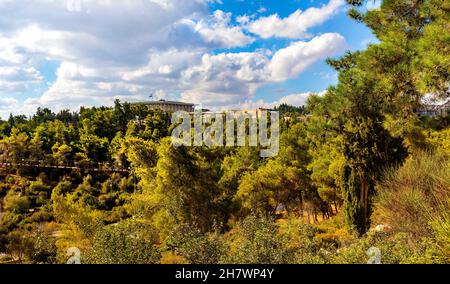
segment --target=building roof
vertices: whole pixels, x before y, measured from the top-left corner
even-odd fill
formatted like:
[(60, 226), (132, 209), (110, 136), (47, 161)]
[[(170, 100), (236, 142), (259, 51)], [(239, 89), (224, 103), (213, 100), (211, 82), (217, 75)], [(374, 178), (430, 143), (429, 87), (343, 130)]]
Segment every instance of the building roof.
[(436, 111), (441, 107), (438, 105), (434, 105), (424, 104), (426, 105), (422, 105), (419, 109), (419, 111)]
[(450, 100), (448, 100), (448, 101), (442, 104), (423, 104), (420, 108), (419, 110), (437, 111), (442, 109), (446, 109), (449, 108), (450, 104)]
[(135, 104), (154, 105), (160, 105), (164, 104), (171, 105), (182, 105), (191, 106), (195, 106), (195, 104), (182, 102), (172, 101), (160, 100), (158, 101), (154, 101), (142, 102), (132, 103)]

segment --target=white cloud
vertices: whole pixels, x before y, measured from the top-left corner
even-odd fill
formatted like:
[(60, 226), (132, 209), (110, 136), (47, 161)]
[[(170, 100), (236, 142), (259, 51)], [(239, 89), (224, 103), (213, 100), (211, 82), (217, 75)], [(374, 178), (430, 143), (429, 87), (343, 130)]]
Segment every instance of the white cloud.
[(238, 47), (247, 45), (253, 42), (255, 40), (243, 32), (241, 27), (237, 26), (230, 26), (232, 13), (225, 13), (220, 10), (216, 10), (211, 16), (205, 19), (202, 19), (196, 23), (192, 22), (188, 22), (185, 24), (191, 24), (193, 28), (207, 43), (220, 47)]
[(308, 67), (319, 60), (338, 54), (344, 51), (347, 45), (345, 40), (341, 35), (332, 33), (319, 36), (308, 42), (301, 41), (293, 43), (289, 46), (276, 52), (271, 58), (262, 51), (257, 52), (225, 53), (214, 55), (204, 55), (200, 64), (189, 68), (181, 74), (184, 86), (183, 98), (206, 104), (226, 105), (251, 99), (257, 88), (266, 83), (273, 82), (278, 82), (297, 77)]
[(237, 17), (236, 16), (236, 20), (239, 24), (244, 25), (248, 24), (250, 21), (250, 16), (246, 15), (242, 15)]
[(43, 78), (40, 74), (35, 68), (31, 67), (26, 68), (10, 67), (1, 67), (0, 65), (0, 82), (6, 82), (11, 83), (18, 82), (20, 83), (24, 82), (35, 83), (39, 82), (43, 80)]
[(0, 96), (0, 110), (8, 110), (12, 108), (10, 107), (17, 105), (18, 103), (18, 101), (16, 99), (8, 97), (4, 98), (1, 98)]
[(330, 56), (338, 54), (344, 51), (347, 47), (346, 41), (340, 34), (332, 33), (328, 33), (314, 38), (308, 42), (299, 41), (293, 43), (289, 46), (276, 52), (272, 59), (270, 66), (271, 74), (271, 78), (275, 81), (284, 81), (297, 75), (303, 71), (309, 66), (318, 60), (325, 59)]
[(13, 111), (19, 107), (19, 104), (17, 100), (11, 97), (0, 97), (0, 121), (2, 117), (4, 118), (8, 117), (10, 113), (15, 112)]
[(185, 70), (182, 74), (180, 88), (184, 90), (182, 97), (186, 100), (190, 100), (207, 105), (217, 104), (218, 105), (230, 104), (237, 101), (250, 98), (253, 94), (258, 86), (267, 79), (267, 74), (266, 69), (269, 60), (263, 53), (257, 52), (242, 52), (240, 53), (224, 53), (216, 55), (206, 54), (203, 56), (200, 63)]
[(120, 68), (90, 68), (73, 63), (65, 62), (57, 69), (57, 80), (40, 99), (41, 104), (61, 104), (69, 100), (77, 104), (84, 102), (88, 103), (92, 101), (109, 104), (117, 97), (133, 97), (138, 99), (145, 99), (148, 95), (156, 90), (164, 90), (168, 93), (181, 93), (181, 98), (186, 101), (201, 102), (207, 106), (222, 105), (230, 105), (252, 99), (256, 90), (264, 84), (294, 78), (303, 72), (307, 67), (321, 59), (338, 54), (344, 50), (346, 46), (344, 38), (337, 34), (325, 34), (304, 42), (300, 41), (293, 44), (272, 54), (264, 50), (252, 52), (228, 53), (211, 54), (198, 51), (182, 51), (171, 49), (164, 52), (150, 52), (148, 64), (138, 69), (131, 68), (127, 70)]
[(259, 13), (264, 13), (268, 10), (264, 7), (261, 7), (256, 11)]
[(9, 94), (11, 95), (27, 91), (33, 90), (36, 86), (44, 81), (44, 79), (37, 70), (33, 67), (4, 66), (0, 66), (0, 94)]
[[(82, 102), (90, 104), (108, 101), (116, 94), (133, 96), (144, 88), (138, 84), (129, 83), (123, 80), (122, 73), (135, 71), (145, 67), (146, 62), (153, 59), (152, 54), (157, 54), (163, 50), (171, 49), (178, 44), (182, 49), (185, 35), (181, 34), (178, 38), (173, 35), (174, 24), (182, 19), (207, 15), (206, 1), (161, 0), (155, 1), (138, 0), (134, 1), (124, 0), (106, 1), (82, 0), (80, 11), (67, 9), (66, 1), (33, 0), (21, 1), (0, 0), (0, 9), (3, 13), (0, 22), (0, 98), (15, 96), (24, 101), (23, 95), (30, 95), (43, 80), (37, 68), (47, 60), (61, 62), (55, 83), (39, 98), (22, 103), (23, 107), (27, 105), (69, 106)], [(163, 76), (175, 71), (173, 67), (168, 63), (161, 62), (160, 66), (153, 66)], [(200, 40), (193, 49), (203, 49), (202, 39), (198, 36)]]
[(296, 106), (304, 106), (311, 95), (316, 94), (320, 96), (324, 95), (327, 91), (323, 91), (318, 93), (307, 92), (305, 93), (291, 94), (281, 98), (275, 101), (267, 102), (263, 100), (251, 101), (245, 101), (239, 104), (227, 105), (219, 108), (215, 108), (215, 110), (254, 110), (260, 108), (266, 108), (271, 109), (278, 106), (282, 104), (286, 104)]
[[(218, 10), (210, 15), (206, 3), (212, 0), (196, 0), (192, 1), (178, 0), (82, 0), (80, 9), (68, 9), (66, 1), (40, 0), (26, 0), (22, 1), (0, 0), (0, 11), (5, 11), (0, 19), (0, 98), (3, 105), (0, 116), (4, 116), (9, 112), (30, 114), (38, 106), (52, 107), (56, 110), (64, 108), (77, 108), (81, 105), (110, 104), (117, 98), (136, 101), (148, 98), (149, 93), (156, 93), (160, 98), (179, 97), (187, 101), (201, 102), (210, 106), (235, 104), (251, 100), (256, 90), (265, 83), (277, 82), (296, 77), (317, 60), (339, 54), (345, 46), (345, 40), (337, 34), (326, 34), (305, 42), (299, 41), (277, 51), (271, 52), (265, 49), (248, 52), (234, 52), (213, 53), (218, 48), (244, 47), (255, 40), (247, 31), (247, 24), (254, 26), (265, 18), (253, 21), (257, 16), (239, 16), (234, 23), (231, 14)], [(46, 84), (39, 68), (47, 60), (60, 63), (56, 73), (56, 80), (38, 95), (36, 90)], [(309, 9), (302, 13), (302, 17), (313, 18), (319, 9), (326, 14), (323, 18), (318, 17), (310, 23), (309, 27), (327, 19), (339, 0), (331, 0), (328, 5), (318, 9)]]
[[(130, 0), (100, 1), (88, 0), (82, 1), (83, 9), (79, 12), (68, 11), (64, 5), (65, 1), (34, 0), (22, 1), (10, 1), (2, 0), (0, 4), (0, 11), (10, 11), (10, 13), (3, 13), (0, 22), (0, 45), (8, 46), (23, 56), (46, 56), (61, 60), (71, 60), (81, 64), (96, 66), (101, 65), (121, 64), (126, 66), (139, 65), (146, 60), (149, 48), (165, 49), (183, 41), (186, 35), (178, 35), (182, 38), (174, 37), (172, 30), (177, 22), (184, 19), (207, 14), (207, 8), (203, 1), (162, 0), (158, 1)], [(200, 47), (202, 42), (197, 42)]]
[(345, 0), (330, 0), (328, 4), (319, 8), (311, 7), (304, 11), (297, 10), (289, 16), (285, 18), (281, 18), (276, 14), (260, 18), (248, 24), (248, 30), (253, 33), (265, 39), (273, 37), (297, 39), (311, 37), (307, 32), (310, 28), (323, 23), (336, 13), (345, 3)]
[[(309, 97), (315, 93), (309, 92), (306, 93), (292, 94), (284, 97), (275, 102), (270, 103), (271, 107), (278, 106), (282, 104), (286, 104), (296, 106), (304, 106), (306, 103)], [(323, 92), (318, 93), (319, 96), (323, 95), (327, 91), (323, 91)]]
[(154, 79), (163, 80), (168, 80), (179, 77), (181, 72), (182, 71), (200, 61), (203, 52), (196, 50), (180, 50), (174, 48), (164, 51), (153, 50), (149, 52), (148, 61), (146, 65), (136, 69), (128, 70), (124, 70), (119, 74), (123, 80), (132, 83), (143, 83), (147, 82), (156, 83)]

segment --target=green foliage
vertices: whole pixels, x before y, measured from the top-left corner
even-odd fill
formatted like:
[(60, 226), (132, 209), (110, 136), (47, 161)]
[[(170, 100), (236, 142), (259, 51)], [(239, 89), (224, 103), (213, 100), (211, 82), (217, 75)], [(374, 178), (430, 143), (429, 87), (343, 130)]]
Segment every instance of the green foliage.
[[(292, 187), (293, 182), (288, 179), (292, 173), (286, 171), (286, 169), (280, 164), (270, 160), (265, 166), (258, 169), (255, 173), (244, 176), (239, 186), (239, 190), (237, 194), (237, 197), (242, 200), (242, 205), (246, 208), (253, 212), (269, 212), (274, 213), (278, 205), (283, 202), (288, 200), (289, 196), (281, 196), (291, 194), (295, 196), (295, 192)], [(281, 192), (286, 189), (291, 189), (287, 192)]]
[(5, 198), (4, 199), (4, 206), (5, 210), (7, 210), (11, 212), (20, 214), (21, 213), (26, 213), (30, 208), (31, 202), (28, 196), (23, 196), (19, 193), (14, 191), (9, 191)]
[(242, 177), (236, 197), (241, 201), (244, 208), (252, 212), (270, 212), (272, 215), (280, 206), (285, 208), (288, 213), (298, 213), (303, 214), (304, 205), (307, 201), (313, 206), (316, 213), (320, 210), (325, 216), (330, 213), (328, 207), (319, 196), (318, 192), (311, 179), (311, 173), (308, 169), (308, 165), (311, 161), (311, 157), (308, 152), (309, 143), (307, 139), (306, 126), (302, 123), (295, 123), (286, 131), (281, 135), (280, 142), (280, 153), (276, 158), (269, 160), (263, 164), (254, 172), (249, 172)]
[(415, 257), (414, 253), (407, 244), (407, 240), (403, 234), (394, 235), (387, 233), (369, 232), (368, 234), (350, 245), (339, 250), (339, 251), (336, 255), (332, 257), (332, 263), (343, 264), (366, 264), (370, 260), (371, 256), (368, 252), (370, 248), (376, 248), (380, 250), (381, 255), (381, 263), (386, 264), (393, 264), (410, 263)]
[(251, 215), (238, 224), (237, 231), (234, 235), (235, 240), (232, 245), (232, 249), (229, 256), (225, 261), (226, 263), (247, 264), (255, 263), (262, 264), (273, 264), (292, 263), (293, 259), (293, 254), (286, 246), (282, 239), (278, 234), (278, 227), (272, 218), (263, 216), (259, 217), (255, 215)]
[(209, 231), (214, 223), (222, 224), (228, 210), (223, 210), (224, 202), (221, 198), (222, 191), (218, 184), (214, 172), (209, 163), (205, 162), (208, 152), (201, 149), (175, 148), (171, 145), (171, 140), (166, 138), (162, 140), (157, 149), (158, 162), (154, 168), (147, 167), (149, 162), (146, 156), (148, 149), (142, 152), (134, 152), (133, 164), (138, 165), (136, 172), (142, 179), (140, 186), (143, 188), (143, 193), (134, 197), (134, 211), (155, 216), (153, 220), (158, 229), (167, 234), (170, 230), (169, 226), (174, 223), (189, 223), (197, 226), (204, 232)]
[(7, 235), (8, 244), (6, 250), (10, 255), (20, 263), (30, 262), (35, 263), (49, 264), (54, 263), (56, 254), (55, 239), (47, 232), (35, 227), (33, 227), (26, 229), (21, 229), (13, 231)]
[[(445, 5), (442, 1), (401, 1), (394, 0), (383, 2), (380, 9), (363, 12), (359, 11), (362, 1), (351, 3), (354, 7), (350, 14), (371, 28), (380, 41), (379, 44), (370, 45), (365, 51), (347, 55), (339, 60), (329, 60), (330, 64), (340, 72), (338, 86), (329, 90), (347, 98), (345, 108), (341, 110), (348, 121), (337, 120), (338, 130), (343, 136), (343, 152), (346, 162), (344, 174), (344, 200), (349, 222), (362, 234), (368, 229), (371, 208), (370, 201), (375, 183), (379, 178), (383, 168), (397, 165), (402, 163), (406, 155), (404, 141), (407, 137), (411, 145), (418, 144), (413, 138), (417, 130), (414, 126), (414, 110), (421, 104), (421, 99), (426, 92), (434, 92), (437, 98), (440, 94), (437, 90), (448, 89), (448, 67), (442, 68), (432, 64), (434, 68), (441, 69), (430, 82), (427, 78), (424, 61), (432, 60), (446, 49), (439, 44), (446, 41), (446, 36), (438, 40), (437, 52), (429, 54), (420, 53), (422, 42), (427, 42), (432, 29), (441, 27), (447, 16), (441, 12)], [(391, 120), (398, 123), (385, 123), (388, 116)], [(400, 132), (397, 125), (404, 125)], [(449, 31), (442, 30), (445, 35)], [(427, 87), (423, 87), (425, 79)]]
[(284, 103), (277, 107), (275, 107), (276, 112), (277, 111), (279, 111), (280, 115), (280, 117), (290, 117), (298, 115), (305, 115), (306, 113), (305, 107), (303, 106), (298, 106), (300, 107), (289, 105)]
[(55, 160), (58, 165), (67, 165), (69, 162), (69, 155), (71, 154), (72, 150), (73, 149), (69, 146), (65, 144), (60, 145), (57, 141), (52, 148), (53, 155), (53, 159)]
[(166, 240), (166, 246), (177, 254), (185, 259), (191, 264), (218, 264), (227, 252), (226, 245), (221, 237), (218, 233), (206, 234), (203, 233), (198, 229), (188, 224), (176, 226), (174, 229)]
[(27, 157), (27, 145), (29, 138), (26, 133), (20, 132), (20, 130), (16, 128), (13, 128), (10, 136), (0, 140), (0, 160), (5, 161), (9, 161), (15, 164), (19, 163)]
[(261, 160), (257, 149), (248, 147), (241, 147), (235, 152), (225, 157), (222, 163), (221, 168), (223, 173), (220, 182), (221, 185), (228, 188), (234, 192), (236, 192), (241, 179), (247, 172), (252, 172), (256, 170), (259, 166), (261, 164)]
[(144, 222), (133, 220), (127, 220), (101, 228), (95, 235), (92, 242), (92, 250), (86, 255), (85, 263), (102, 264), (153, 264), (158, 262), (161, 256), (159, 251), (156, 247), (158, 240), (158, 235), (154, 228)]
[(284, 245), (293, 255), (292, 263), (307, 264), (322, 264), (329, 263), (330, 253), (328, 245), (323, 245), (321, 240), (317, 237), (321, 232), (318, 228), (312, 225), (303, 223), (291, 218), (287, 220), (286, 227), (281, 229), (282, 234), (281, 235)]
[(422, 244), (420, 240), (426, 238), (428, 241), (426, 250), (433, 250), (433, 257), (446, 262), (450, 260), (449, 250), (450, 224), (450, 161), (448, 157), (441, 154), (434, 154), (424, 153), (418, 153), (402, 167), (397, 170), (392, 170), (387, 172), (383, 182), (379, 185), (376, 206), (376, 214), (377, 220), (392, 227), (393, 231), (405, 233), (410, 238), (410, 242), (414, 241), (419, 248)]
[(339, 136), (324, 143), (318, 144), (317, 148), (311, 148), (309, 152), (311, 153), (312, 160), (308, 167), (311, 172), (311, 179), (315, 186), (317, 186), (320, 197), (326, 202), (330, 204), (333, 204), (336, 210), (342, 204), (342, 197), (341, 192), (343, 172), (345, 161), (344, 157), (339, 148), (341, 142)]
[(440, 151), (445, 154), (449, 155), (450, 153), (450, 128), (449, 128), (439, 131), (431, 131), (428, 136), (428, 142), (433, 146), (434, 146), (436, 151)]

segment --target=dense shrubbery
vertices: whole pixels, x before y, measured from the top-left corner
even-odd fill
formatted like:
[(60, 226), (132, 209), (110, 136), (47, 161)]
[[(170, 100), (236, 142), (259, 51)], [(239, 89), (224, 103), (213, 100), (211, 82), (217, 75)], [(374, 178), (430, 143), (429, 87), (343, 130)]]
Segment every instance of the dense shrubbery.
[(165, 242), (167, 249), (182, 257), (189, 263), (194, 264), (215, 264), (220, 263), (227, 250), (224, 241), (218, 233), (212, 233), (202, 234), (200, 230), (188, 224), (186, 224), (175, 227)]
[[(53, 228), (39, 229), (33, 225), (27, 225), (21, 229), (12, 231), (0, 240), (3, 245), (3, 249), (18, 261), (31, 261), (41, 263), (51, 263), (65, 259), (65, 252), (68, 247), (75, 246), (82, 248), (83, 262), (88, 263), (280, 263), (366, 263), (369, 258), (367, 251), (374, 246), (380, 250), (382, 263), (450, 263), (449, 254), (450, 221), (449, 216), (449, 192), (448, 155), (425, 153), (416, 153), (403, 167), (387, 171), (383, 182), (379, 183), (374, 215), (374, 224), (385, 224), (384, 231), (372, 230), (361, 238), (347, 232), (342, 214), (324, 222), (314, 225), (309, 225), (297, 218), (277, 220), (268, 216), (250, 215), (233, 226), (229, 232), (221, 234), (219, 228), (209, 232), (201, 232), (194, 224), (176, 225), (165, 239), (160, 239), (158, 230), (145, 220), (127, 218), (109, 225), (100, 220), (107, 220), (99, 210), (87, 209), (88, 203), (69, 204), (75, 201), (73, 196), (66, 196), (65, 200), (58, 197), (63, 194), (69, 194), (72, 184), (67, 181), (60, 182), (53, 191), (54, 214), (60, 222), (64, 223), (56, 237)], [(31, 221), (43, 224), (50, 220)], [(14, 210), (10, 214), (20, 214), (13, 205)], [(36, 183), (32, 183), (31, 188), (36, 188)], [(61, 255), (57, 256), (57, 245)], [(12, 203), (16, 205), (15, 196)]]
[(158, 263), (161, 257), (159, 250), (156, 246), (158, 242), (158, 233), (153, 227), (143, 222), (132, 220), (126, 220), (118, 223), (106, 226), (98, 230), (92, 240), (92, 249), (88, 251), (84, 261), (89, 263), (102, 264), (119, 264), (123, 263), (130, 264), (151, 264)]
[(376, 205), (376, 218), (381, 223), (389, 224), (394, 232), (405, 233), (409, 243), (413, 243), (417, 249), (422, 249), (430, 261), (450, 261), (450, 159), (448, 155), (423, 152), (417, 154), (402, 167), (397, 170), (392, 170), (387, 173), (383, 182), (379, 186), (379, 192)]

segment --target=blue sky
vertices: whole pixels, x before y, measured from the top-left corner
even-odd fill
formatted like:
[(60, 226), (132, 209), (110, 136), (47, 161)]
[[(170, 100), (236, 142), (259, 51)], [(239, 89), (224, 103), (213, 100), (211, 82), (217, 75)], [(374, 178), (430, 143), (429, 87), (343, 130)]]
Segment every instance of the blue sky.
[[(323, 62), (326, 58), (340, 56), (347, 50), (364, 49), (368, 43), (376, 41), (368, 28), (349, 19), (346, 14), (348, 8), (344, 0), (224, 0), (220, 1), (202, 0), (117, 0), (113, 1), (83, 0), (50, 1), (40, 0), (16, 1), (0, 0), (0, 11), (3, 16), (0, 20), (0, 116), (4, 118), (11, 113), (32, 114), (37, 107), (49, 107), (56, 111), (67, 108), (75, 110), (82, 105), (109, 105), (117, 98), (126, 101), (145, 101), (151, 93), (158, 99), (172, 99), (201, 103), (211, 108), (250, 108), (275, 105), (284, 102), (296, 105), (302, 105), (311, 92), (321, 92), (338, 80), (335, 72)], [(369, 4), (376, 7), (376, 2)]]
[[(315, 63), (305, 72), (296, 77), (285, 82), (265, 85), (258, 89), (255, 96), (256, 100), (260, 99), (264, 100), (275, 101), (284, 95), (299, 93), (314, 92), (320, 92), (326, 89), (329, 85), (337, 83), (337, 73), (322, 60)], [(305, 10), (311, 7), (319, 7), (328, 3), (328, 1), (318, 0), (261, 0), (253, 1), (231, 0), (226, 0), (221, 3), (215, 3), (210, 7), (213, 9), (220, 9), (238, 15), (249, 14), (247, 15), (257, 14), (263, 16), (269, 16), (273, 14), (277, 14), (282, 18), (287, 17), (298, 9)], [(371, 32), (367, 27), (352, 20), (348, 17), (346, 12), (343, 8), (341, 11), (324, 23), (309, 30), (311, 34), (319, 34), (336, 32), (344, 36), (348, 44), (348, 50), (355, 50), (364, 49), (369, 42), (377, 41)], [(272, 49), (281, 48), (289, 44), (293, 40), (289, 39), (270, 39), (268, 40), (260, 40), (242, 49), (248, 51), (260, 48), (265, 48)]]

